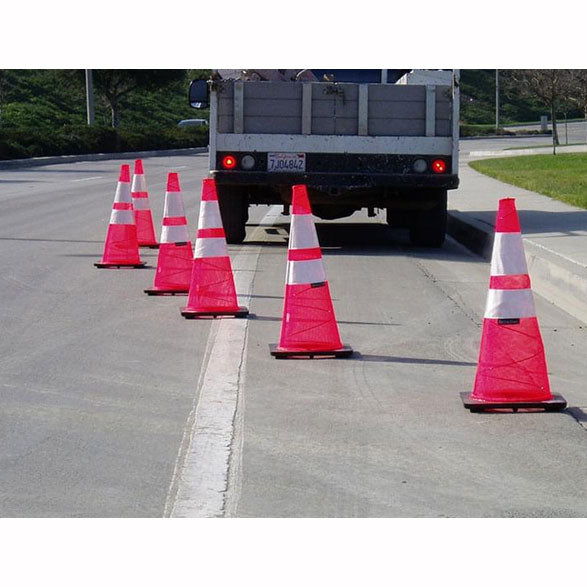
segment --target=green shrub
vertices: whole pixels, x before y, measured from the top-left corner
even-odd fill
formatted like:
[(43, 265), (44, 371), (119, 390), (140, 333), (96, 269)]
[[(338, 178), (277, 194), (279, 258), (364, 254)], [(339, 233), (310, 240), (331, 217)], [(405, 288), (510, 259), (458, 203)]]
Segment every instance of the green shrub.
[(17, 141), (9, 139), (4, 139), (0, 136), (0, 159), (14, 159), (25, 158), (30, 157), (28, 150), (22, 145)]
[(0, 129), (0, 159), (12, 159), (49, 156), (143, 151), (200, 147), (208, 145), (208, 129), (200, 127), (139, 127), (116, 129), (104, 126), (77, 126), (67, 125), (53, 131), (37, 128)]

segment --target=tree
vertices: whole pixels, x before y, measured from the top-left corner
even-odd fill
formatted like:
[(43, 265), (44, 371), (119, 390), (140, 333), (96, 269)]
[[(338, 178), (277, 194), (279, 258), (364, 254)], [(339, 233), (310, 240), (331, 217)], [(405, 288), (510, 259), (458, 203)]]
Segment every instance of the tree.
[(9, 71), (5, 69), (0, 69), (0, 126), (3, 126), (4, 120), (4, 114), (6, 98), (7, 88), (9, 85)]
[(571, 70), (555, 69), (536, 69), (532, 70), (511, 70), (509, 74), (509, 83), (510, 89), (514, 89), (521, 95), (529, 97), (535, 96), (539, 98), (545, 106), (550, 109), (552, 124), (553, 154), (556, 154), (556, 147), (559, 143), (556, 123), (557, 109), (562, 102), (568, 97), (571, 85)]
[(186, 70), (93, 70), (94, 90), (105, 98), (111, 108), (111, 127), (117, 127), (120, 122), (121, 103), (127, 95), (136, 90), (155, 90), (165, 86), (166, 84), (184, 79), (186, 74)]
[(1, 69), (0, 70), (0, 127), (2, 124), (2, 112), (4, 97), (5, 72), (5, 70)]
[(585, 121), (587, 122), (587, 70), (584, 69), (580, 70), (570, 70), (571, 82), (571, 87), (568, 100), (582, 110)]

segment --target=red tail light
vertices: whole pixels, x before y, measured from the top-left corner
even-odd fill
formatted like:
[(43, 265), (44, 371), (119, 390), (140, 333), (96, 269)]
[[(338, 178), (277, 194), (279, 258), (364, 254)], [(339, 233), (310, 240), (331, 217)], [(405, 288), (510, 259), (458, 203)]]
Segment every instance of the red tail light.
[(227, 155), (223, 158), (222, 163), (223, 167), (228, 170), (233, 169), (236, 167), (237, 162), (235, 157), (231, 155)]
[(432, 170), (435, 172), (433, 173), (442, 174), (446, 172), (446, 162), (441, 159), (437, 159), (433, 161), (432, 166)]

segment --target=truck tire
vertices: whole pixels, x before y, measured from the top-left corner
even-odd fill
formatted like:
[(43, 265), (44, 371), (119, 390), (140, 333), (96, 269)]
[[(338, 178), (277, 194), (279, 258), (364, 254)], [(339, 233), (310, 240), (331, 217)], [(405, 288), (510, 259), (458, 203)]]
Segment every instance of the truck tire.
[(239, 244), (244, 241), (246, 234), (246, 223), (248, 220), (248, 192), (246, 187), (227, 185), (217, 185), (217, 191), (219, 206), (227, 243), (232, 244)]
[(447, 190), (438, 190), (434, 205), (431, 209), (414, 212), (410, 227), (410, 241), (414, 246), (438, 248), (442, 246), (445, 240), (447, 225)]

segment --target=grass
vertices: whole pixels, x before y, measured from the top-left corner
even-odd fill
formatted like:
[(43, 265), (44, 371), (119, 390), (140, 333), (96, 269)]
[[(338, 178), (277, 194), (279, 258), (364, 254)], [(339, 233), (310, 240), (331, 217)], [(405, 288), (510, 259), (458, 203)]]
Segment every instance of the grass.
[(470, 167), (484, 174), (504, 182), (560, 200), (567, 203), (587, 210), (587, 153), (565, 153), (567, 154), (521, 156), (480, 160), (471, 162)]

